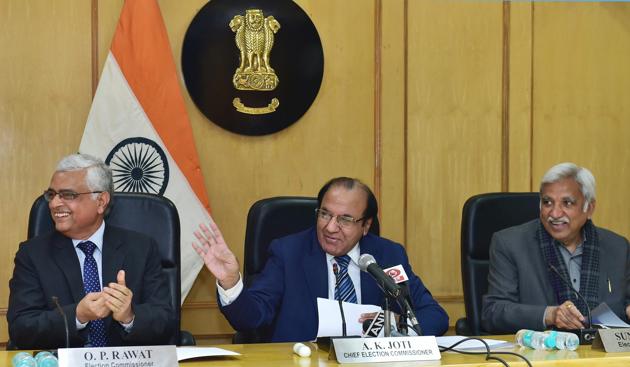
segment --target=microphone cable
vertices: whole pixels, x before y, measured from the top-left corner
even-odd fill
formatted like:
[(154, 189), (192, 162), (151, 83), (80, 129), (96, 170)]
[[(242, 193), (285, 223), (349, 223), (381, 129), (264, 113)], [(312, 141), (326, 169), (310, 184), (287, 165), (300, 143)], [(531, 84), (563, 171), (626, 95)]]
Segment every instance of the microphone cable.
[(69, 335), (69, 330), (67, 318), (65, 313), (62, 308), (60, 304), (57, 296), (52, 296), (51, 298), (56, 307), (56, 308), (61, 315), (64, 323), (65, 331), (65, 346), (66, 348), (70, 348)]
[(574, 288), (572, 284), (567, 280), (553, 264), (549, 263), (548, 262), (548, 266), (555, 274), (561, 281), (564, 285), (568, 287), (570, 291), (574, 293), (578, 299), (584, 303), (586, 307), (588, 313), (587, 318), (589, 324), (587, 328), (592, 328), (592, 320), (591, 309), (586, 299), (582, 296), (580, 292)]
[[(505, 352), (491, 351), (489, 346), (483, 339), (474, 337), (467, 337), (447, 347), (442, 346), (438, 346), (441, 353), (442, 352), (451, 351), (456, 352), (461, 354), (472, 355), (486, 355), (486, 361), (493, 360), (497, 361), (503, 365), (509, 367), (509, 364), (505, 360), (495, 355), (508, 355), (515, 356), (521, 359), (530, 367), (532, 367), (531, 362), (524, 356), (518, 353), (512, 352)], [(454, 349), (455, 347), (464, 342), (470, 340), (476, 340), (482, 343), (485, 347), (486, 351), (484, 352), (476, 352)]]

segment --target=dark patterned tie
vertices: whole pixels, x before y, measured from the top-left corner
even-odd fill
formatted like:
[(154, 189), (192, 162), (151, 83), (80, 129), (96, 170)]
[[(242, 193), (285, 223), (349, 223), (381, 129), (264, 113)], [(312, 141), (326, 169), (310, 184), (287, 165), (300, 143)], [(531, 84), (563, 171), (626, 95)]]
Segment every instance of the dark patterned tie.
[[(101, 291), (100, 280), (97, 264), (93, 256), (93, 254), (97, 246), (89, 240), (78, 244), (77, 247), (85, 253), (85, 257), (83, 273), (83, 277), (85, 293), (99, 292)], [(106, 335), (104, 321), (102, 318), (97, 320), (92, 320), (89, 325), (89, 344), (94, 347), (103, 347), (107, 345)]]
[(335, 274), (336, 278), (335, 299), (347, 302), (357, 303), (357, 297), (353, 283), (348, 273), (348, 265), (351, 260), (348, 254), (340, 257), (335, 257), (335, 260), (339, 266), (339, 271)]

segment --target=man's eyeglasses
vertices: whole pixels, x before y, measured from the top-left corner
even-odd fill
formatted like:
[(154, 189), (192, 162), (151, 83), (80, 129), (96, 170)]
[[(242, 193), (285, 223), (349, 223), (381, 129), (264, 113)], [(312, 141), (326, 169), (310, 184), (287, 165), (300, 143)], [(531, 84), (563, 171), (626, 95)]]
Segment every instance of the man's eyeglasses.
[(52, 201), (57, 194), (62, 200), (67, 201), (71, 201), (77, 199), (81, 195), (87, 194), (102, 193), (103, 191), (82, 192), (80, 193), (68, 190), (64, 190), (57, 192), (51, 189), (47, 189), (49, 190), (44, 191), (43, 195), (44, 199), (48, 202)]
[(319, 219), (327, 223), (334, 218), (338, 226), (342, 228), (348, 228), (354, 225), (359, 222), (363, 221), (365, 218), (356, 219), (350, 216), (346, 215), (335, 215), (324, 209), (318, 208), (315, 211)]

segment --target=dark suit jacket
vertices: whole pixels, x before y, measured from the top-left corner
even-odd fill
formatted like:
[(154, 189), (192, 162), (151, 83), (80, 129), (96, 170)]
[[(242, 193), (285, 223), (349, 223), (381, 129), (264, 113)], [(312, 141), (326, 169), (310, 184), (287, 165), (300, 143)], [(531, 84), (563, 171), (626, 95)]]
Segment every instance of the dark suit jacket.
[[(490, 266), (488, 279), (489, 285), (488, 292), (483, 298), (482, 323), (484, 328), (491, 333), (513, 333), (520, 329), (542, 330), (545, 307), (557, 305), (556, 296), (550, 281), (546, 264), (544, 260), (536, 234), (539, 224), (539, 219), (532, 221), (497, 232), (493, 235), (490, 248)], [(610, 231), (596, 227), (599, 239), (600, 251), (599, 302), (606, 302), (619, 317), (626, 319), (625, 308), (630, 302), (630, 247), (626, 239)], [(608, 279), (610, 279), (612, 292), (609, 292)]]
[[(7, 315), (10, 339), (21, 349), (45, 349), (65, 346), (64, 322), (51, 298), (56, 295), (67, 317), (71, 347), (85, 346), (89, 327), (76, 331), (76, 306), (85, 295), (80, 264), (71, 240), (56, 231), (32, 239), (21, 244), (15, 258), (15, 266), (13, 276), (9, 283), (10, 289), (9, 306)], [(136, 316), (130, 333), (126, 333), (121, 325), (110, 316), (105, 319), (109, 346), (158, 344), (167, 343), (176, 329), (174, 312), (169, 305), (169, 290), (165, 278), (162, 274), (160, 256), (153, 240), (138, 233), (106, 225), (103, 239), (102, 276), (104, 286), (116, 280), (117, 272), (122, 269), (126, 271), (126, 286), (133, 291), (132, 307)]]
[[(314, 340), (318, 330), (317, 297), (328, 298), (328, 281), (326, 257), (317, 239), (315, 228), (311, 229), (273, 241), (270, 247), (270, 255), (262, 273), (249, 289), (245, 289), (234, 302), (227, 306), (220, 308), (232, 326), (237, 330), (248, 330), (271, 324), (273, 342)], [(404, 248), (400, 245), (369, 233), (360, 240), (360, 252), (372, 254), (379, 265), (384, 268), (402, 264), (410, 279), (410, 292), (414, 305), (415, 312), (425, 335), (442, 335), (448, 328), (448, 316), (441, 306), (434, 300), (419, 278), (412, 272)], [(361, 296), (363, 304), (383, 305), (383, 296), (375, 281), (367, 273), (361, 272)]]

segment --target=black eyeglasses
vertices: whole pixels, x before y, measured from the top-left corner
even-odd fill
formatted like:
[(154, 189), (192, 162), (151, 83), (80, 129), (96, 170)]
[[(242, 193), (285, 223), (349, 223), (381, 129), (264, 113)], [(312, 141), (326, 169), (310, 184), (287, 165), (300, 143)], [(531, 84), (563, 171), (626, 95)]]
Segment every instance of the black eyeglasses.
[(314, 210), (318, 214), (318, 218), (327, 223), (333, 218), (335, 218), (336, 223), (339, 227), (344, 228), (348, 228), (355, 224), (364, 220), (365, 218), (356, 219), (351, 216), (345, 215), (335, 215), (324, 209), (319, 208)]
[(44, 199), (48, 202), (52, 201), (57, 194), (62, 200), (66, 201), (70, 201), (74, 200), (80, 196), (80, 195), (89, 194), (102, 193), (103, 191), (82, 192), (80, 193), (68, 190), (64, 190), (57, 192), (51, 189), (47, 189), (49, 190), (44, 191), (43, 195)]

